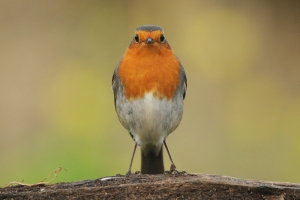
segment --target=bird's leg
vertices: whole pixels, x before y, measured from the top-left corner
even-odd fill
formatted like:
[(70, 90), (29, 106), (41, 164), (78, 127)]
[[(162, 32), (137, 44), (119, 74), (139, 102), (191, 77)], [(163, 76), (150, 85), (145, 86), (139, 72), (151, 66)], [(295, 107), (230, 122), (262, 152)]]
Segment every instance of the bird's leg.
[(127, 173), (125, 174), (127, 175), (131, 175), (131, 169), (134, 157), (137, 145), (137, 143), (135, 143), (135, 144), (132, 156), (130, 163), (129, 169)]
[(169, 173), (172, 174), (174, 171), (174, 175), (177, 175), (178, 173), (178, 172), (174, 163), (171, 155), (165, 140), (164, 139), (164, 144), (170, 159), (171, 163), (171, 165)]

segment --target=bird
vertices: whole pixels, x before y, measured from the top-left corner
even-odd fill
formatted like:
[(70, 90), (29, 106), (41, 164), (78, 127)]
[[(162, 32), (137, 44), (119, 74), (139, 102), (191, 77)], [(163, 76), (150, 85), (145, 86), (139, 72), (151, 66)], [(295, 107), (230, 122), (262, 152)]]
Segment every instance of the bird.
[(177, 128), (182, 118), (183, 112), (183, 102), (185, 98), (187, 87), (187, 80), (185, 71), (179, 59), (174, 53), (164, 35), (164, 31), (160, 26), (152, 25), (144, 25), (136, 28), (135, 34), (123, 56), (115, 68), (112, 79), (112, 85), (115, 109), (119, 120), (123, 126), (129, 133), (135, 143), (127, 175), (131, 175), (131, 169), (137, 145), (141, 147), (141, 174), (161, 174), (165, 173), (163, 159), (163, 145), (165, 146), (171, 162), (170, 173), (178, 173), (166, 142), (167, 136)]

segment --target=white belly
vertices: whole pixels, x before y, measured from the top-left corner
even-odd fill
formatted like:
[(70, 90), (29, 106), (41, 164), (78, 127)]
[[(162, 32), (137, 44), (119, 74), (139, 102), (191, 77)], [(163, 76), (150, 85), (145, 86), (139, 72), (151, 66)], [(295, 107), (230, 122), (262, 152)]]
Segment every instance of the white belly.
[(178, 96), (170, 100), (164, 99), (159, 99), (153, 96), (152, 93), (146, 93), (144, 97), (136, 100), (132, 100), (128, 101), (121, 97), (117, 99), (116, 105), (116, 109), (120, 120), (122, 124), (131, 134), (136, 143), (141, 146), (142, 149), (145, 150), (154, 148), (159, 150), (165, 138), (173, 131), (174, 131), (179, 124), (181, 120), (183, 112), (183, 101), (182, 97)]

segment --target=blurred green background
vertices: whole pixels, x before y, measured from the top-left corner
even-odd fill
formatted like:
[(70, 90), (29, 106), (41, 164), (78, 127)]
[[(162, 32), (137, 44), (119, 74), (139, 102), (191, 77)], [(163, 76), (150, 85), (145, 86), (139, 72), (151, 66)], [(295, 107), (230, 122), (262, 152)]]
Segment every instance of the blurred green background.
[[(15, 180), (23, 180), (28, 183), (33, 183), (41, 180), (60, 166), (67, 170), (59, 175), (56, 181), (73, 181), (85, 179), (94, 179), (127, 171), (134, 144), (128, 133), (120, 124), (114, 109), (111, 79), (114, 69), (133, 37), (137, 25), (152, 24), (162, 26), (170, 44), (183, 63), (188, 79), (188, 88), (183, 119), (179, 127), (168, 138), (168, 144), (178, 169), (196, 173), (218, 174), (242, 178), (275, 181), (300, 182), (300, 11), (300, 1), (222, 1), (137, 1), (104, 1), (88, 0), (84, 1), (70, 0), (65, 1), (29, 0), (0, 1), (0, 186)], [(139, 170), (140, 164), (139, 150), (134, 162), (133, 171)], [(170, 163), (165, 153), (165, 163), (167, 169)]]

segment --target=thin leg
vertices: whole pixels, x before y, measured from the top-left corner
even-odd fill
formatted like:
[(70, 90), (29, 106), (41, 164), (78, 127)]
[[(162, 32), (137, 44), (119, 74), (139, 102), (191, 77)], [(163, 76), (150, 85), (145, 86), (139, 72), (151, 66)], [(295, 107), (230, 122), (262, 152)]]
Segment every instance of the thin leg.
[(164, 144), (168, 154), (171, 162), (170, 173), (173, 173), (174, 171), (174, 174), (177, 174), (178, 172), (174, 163), (171, 155), (165, 140), (164, 139)]
[(134, 157), (137, 145), (137, 143), (135, 143), (135, 144), (132, 156), (129, 168), (128, 173), (127, 171), (126, 175), (131, 175), (131, 169)]

